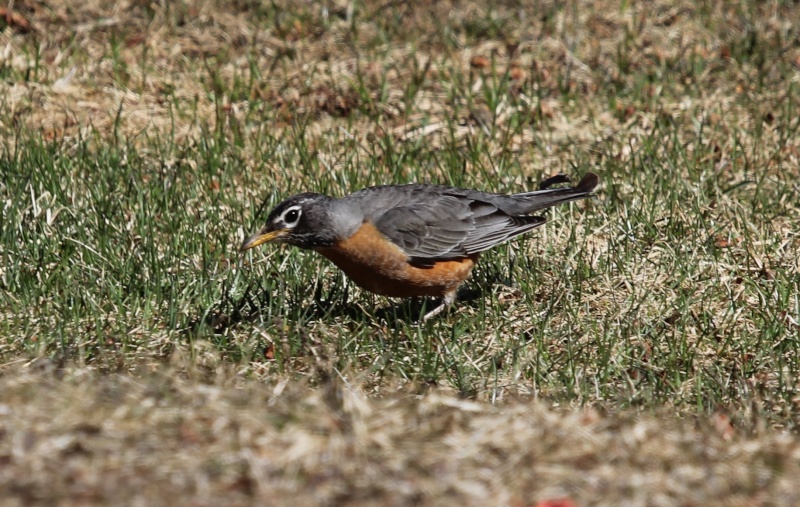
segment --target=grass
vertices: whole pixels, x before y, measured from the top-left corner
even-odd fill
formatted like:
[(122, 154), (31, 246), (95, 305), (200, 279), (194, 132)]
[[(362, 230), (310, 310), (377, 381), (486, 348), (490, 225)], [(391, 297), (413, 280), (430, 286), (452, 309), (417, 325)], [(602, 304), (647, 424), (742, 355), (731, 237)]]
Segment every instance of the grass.
[[(464, 502), (521, 505), (562, 497), (588, 504), (796, 503), (799, 346), (798, 67), (797, 5), (787, 2), (654, 3), (646, 7), (606, 1), (534, 8), (523, 5), (353, 3), (347, 8), (220, 1), (171, 5), (132, 3), (122, 10), (55, 2), (15, 6), (35, 29), (25, 34), (8, 17), (3, 37), (0, 166), (0, 359), (3, 365), (0, 429), (0, 488), (23, 504), (83, 498), (96, 504), (173, 499), (202, 503), (204, 490), (237, 503), (259, 502), (275, 491), (320, 503), (411, 503)], [(549, 211), (547, 227), (485, 254), (453, 312), (421, 326), (412, 322), (424, 302), (399, 303), (362, 292), (320, 257), (283, 246), (238, 254), (241, 239), (261, 225), (269, 209), (291, 193), (313, 190), (339, 196), (368, 185), (422, 181), (509, 192), (535, 188), (540, 179), (560, 171), (578, 177), (591, 169), (602, 176), (597, 198)]]

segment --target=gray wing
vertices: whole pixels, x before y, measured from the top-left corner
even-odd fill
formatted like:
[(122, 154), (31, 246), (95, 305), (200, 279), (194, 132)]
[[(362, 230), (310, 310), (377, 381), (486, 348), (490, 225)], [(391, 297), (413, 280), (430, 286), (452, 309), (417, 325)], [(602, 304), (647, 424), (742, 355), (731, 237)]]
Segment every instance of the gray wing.
[(544, 180), (537, 191), (508, 195), (503, 195), (444, 186), (412, 184), (397, 186), (371, 187), (352, 194), (348, 198), (358, 202), (363, 217), (373, 220), (377, 228), (408, 255), (411, 261), (418, 264), (429, 264), (433, 261), (463, 257), (483, 251), (545, 223), (545, 217), (529, 216), (531, 212), (563, 203), (588, 197), (599, 182), (598, 175), (588, 172), (575, 187), (550, 188), (556, 184), (569, 182), (569, 177), (558, 175)]
[(545, 223), (546, 218), (531, 216), (510, 216), (491, 203), (467, 198), (461, 195), (450, 195), (444, 194), (430, 200), (395, 207), (380, 215), (375, 221), (376, 228), (403, 250), (415, 264), (425, 264), (432, 261), (463, 257), (483, 251)]

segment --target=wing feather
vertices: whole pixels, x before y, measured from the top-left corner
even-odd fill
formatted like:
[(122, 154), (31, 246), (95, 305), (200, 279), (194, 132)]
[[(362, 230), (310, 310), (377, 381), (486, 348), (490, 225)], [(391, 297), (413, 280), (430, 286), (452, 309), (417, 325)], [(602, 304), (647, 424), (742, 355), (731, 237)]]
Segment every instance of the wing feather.
[(444, 186), (411, 184), (399, 186), (369, 187), (342, 199), (358, 205), (364, 219), (371, 220), (379, 231), (406, 253), (410, 262), (429, 266), (438, 260), (453, 259), (479, 253), (545, 223), (546, 218), (529, 215), (534, 211), (570, 201), (589, 197), (600, 180), (596, 174), (588, 172), (575, 187), (552, 188), (553, 185), (570, 181), (566, 176), (560, 175), (546, 179), (537, 191), (508, 195), (503, 195)]
[(481, 252), (527, 231), (544, 223), (545, 218), (532, 216), (513, 217), (500, 210), (493, 204), (457, 196), (444, 195), (434, 200), (395, 207), (382, 214), (375, 222), (376, 227), (418, 264), (425, 264), (429, 261), (457, 258)]

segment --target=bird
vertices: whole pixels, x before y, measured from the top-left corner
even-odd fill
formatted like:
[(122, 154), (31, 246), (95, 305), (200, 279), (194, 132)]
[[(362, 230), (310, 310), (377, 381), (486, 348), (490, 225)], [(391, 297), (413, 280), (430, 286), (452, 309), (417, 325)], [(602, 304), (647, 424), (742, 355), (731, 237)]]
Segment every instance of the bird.
[(552, 187), (570, 181), (566, 175), (559, 174), (541, 181), (538, 190), (507, 195), (441, 185), (412, 183), (369, 187), (339, 198), (311, 192), (300, 193), (284, 200), (270, 212), (263, 227), (243, 241), (240, 248), (242, 252), (266, 243), (284, 243), (317, 252), (331, 261), (361, 288), (379, 295), (400, 298), (425, 296), (442, 298), (442, 304), (423, 316), (423, 322), (433, 318), (455, 302), (458, 288), (466, 281), (482, 252), (545, 224), (546, 218), (531, 213), (560, 204), (590, 197), (600, 181), (597, 174), (588, 171), (576, 186)]

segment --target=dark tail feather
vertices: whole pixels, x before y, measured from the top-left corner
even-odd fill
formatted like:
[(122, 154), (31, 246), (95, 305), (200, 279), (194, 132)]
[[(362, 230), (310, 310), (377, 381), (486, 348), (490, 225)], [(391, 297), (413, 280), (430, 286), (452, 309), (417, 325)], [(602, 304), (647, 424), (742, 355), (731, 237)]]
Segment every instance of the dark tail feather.
[(587, 194), (595, 189), (599, 183), (599, 176), (592, 172), (587, 172), (584, 176), (580, 181), (576, 187), (573, 187), (575, 191)]
[(512, 195), (511, 197), (517, 202), (521, 213), (530, 213), (537, 210), (568, 202), (585, 198), (591, 196), (591, 192), (596, 188), (599, 183), (599, 179), (598, 175), (592, 172), (587, 172), (577, 185), (573, 187), (555, 188), (548, 188), (553, 185), (570, 181), (567, 177), (563, 175), (554, 176), (543, 181), (540, 185), (540, 190)]
[(539, 190), (545, 190), (551, 187), (556, 184), (565, 183), (570, 183), (570, 178), (566, 175), (562, 173), (549, 177), (541, 181), (539, 185)]

